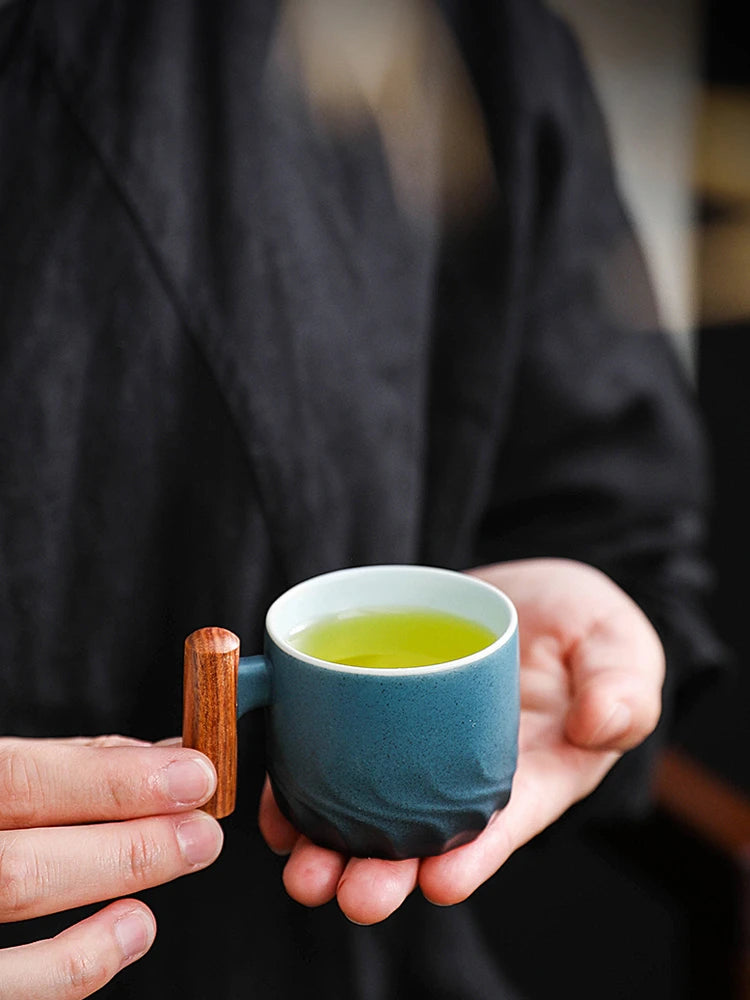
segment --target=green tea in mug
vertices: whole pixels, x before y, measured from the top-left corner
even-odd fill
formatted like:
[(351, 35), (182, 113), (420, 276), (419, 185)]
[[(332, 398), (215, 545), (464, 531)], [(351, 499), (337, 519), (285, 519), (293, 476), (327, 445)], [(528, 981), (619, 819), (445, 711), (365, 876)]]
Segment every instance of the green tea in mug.
[(492, 644), (498, 637), (491, 629), (464, 617), (428, 608), (364, 608), (320, 618), (297, 628), (290, 637), (291, 644), (301, 652), (332, 663), (377, 668), (399, 668), (425, 666), (450, 661), (474, 654)]

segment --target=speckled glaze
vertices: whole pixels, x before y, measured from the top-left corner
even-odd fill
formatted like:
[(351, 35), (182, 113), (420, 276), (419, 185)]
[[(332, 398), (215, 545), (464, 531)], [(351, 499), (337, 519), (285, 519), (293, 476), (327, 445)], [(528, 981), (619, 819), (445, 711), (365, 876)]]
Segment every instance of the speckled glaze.
[[(268, 769), (280, 808), (302, 832), (319, 844), (357, 856), (376, 856), (395, 859), (438, 854), (473, 839), (509, 798), (516, 763), (519, 711), (517, 614), (507, 597), (491, 586), (466, 575), (431, 567), (377, 566), (332, 572), (292, 588), (268, 611), (264, 655), (240, 660), (238, 714), (263, 704), (267, 707)], [(333, 665), (298, 652), (285, 640), (292, 627), (321, 614), (377, 604), (427, 606), (470, 616), (494, 629), (499, 638), (489, 647), (469, 657), (430, 667), (389, 670)]]

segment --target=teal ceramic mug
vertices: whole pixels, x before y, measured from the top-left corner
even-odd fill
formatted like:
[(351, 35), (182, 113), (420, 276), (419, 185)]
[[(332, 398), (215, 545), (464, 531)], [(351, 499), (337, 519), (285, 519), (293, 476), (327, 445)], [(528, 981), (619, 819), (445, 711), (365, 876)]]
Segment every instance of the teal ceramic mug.
[[(510, 599), (492, 585), (468, 575), (439, 568), (408, 565), (380, 565), (339, 570), (302, 582), (281, 595), (266, 613), (264, 654), (240, 658), (238, 637), (224, 629), (204, 628), (188, 637), (185, 645), (184, 744), (203, 750), (213, 759), (220, 777), (218, 794), (208, 807), (218, 816), (232, 811), (236, 778), (236, 721), (244, 712), (263, 707), (267, 717), (267, 767), (277, 804), (295, 826), (317, 844), (352, 855), (398, 859), (439, 854), (473, 839), (508, 801), (517, 758), (519, 714), (518, 616)], [(379, 614), (395, 612), (459, 616), (489, 632), (480, 647), (456, 658), (415, 666), (379, 667), (337, 662), (303, 651), (294, 643), (310, 622)]]

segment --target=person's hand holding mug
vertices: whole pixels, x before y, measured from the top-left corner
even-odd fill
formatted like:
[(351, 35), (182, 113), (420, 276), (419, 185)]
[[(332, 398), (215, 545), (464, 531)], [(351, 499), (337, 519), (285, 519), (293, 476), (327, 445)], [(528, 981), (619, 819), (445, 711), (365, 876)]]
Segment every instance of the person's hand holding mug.
[(217, 858), (222, 846), (222, 831), (217, 821), (199, 809), (214, 793), (216, 778), (212, 763), (202, 754), (176, 746), (156, 746), (117, 736), (94, 739), (50, 740), (0, 739), (0, 922), (12, 922), (111, 899), (117, 900), (51, 939), (0, 951), (0, 996), (20, 1000), (79, 1000), (99, 990), (119, 971), (148, 952), (156, 932), (155, 919), (144, 903), (123, 897), (206, 867)]
[(622, 753), (637, 745), (655, 728), (661, 712), (661, 692), (664, 676), (664, 653), (656, 631), (637, 605), (605, 575), (588, 566), (567, 560), (531, 559), (480, 568), (472, 573), (501, 589), (516, 605), (519, 620), (521, 708), (518, 763), (509, 802), (473, 841), (437, 856), (399, 860), (355, 857), (311, 843), (281, 814), (268, 782), (260, 805), (260, 825), (268, 845), (277, 853), (290, 855), (284, 870), (284, 885), (291, 896), (306, 906), (318, 906), (337, 898), (340, 908), (355, 923), (370, 924), (387, 918), (418, 885), (428, 900), (444, 906), (462, 901), (499, 869), (509, 856), (595, 788)]

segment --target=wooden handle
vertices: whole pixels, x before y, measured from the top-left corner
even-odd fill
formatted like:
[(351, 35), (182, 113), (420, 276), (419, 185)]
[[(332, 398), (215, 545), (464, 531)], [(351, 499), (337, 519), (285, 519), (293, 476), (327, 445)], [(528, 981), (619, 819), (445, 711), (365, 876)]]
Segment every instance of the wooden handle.
[(219, 818), (229, 815), (235, 808), (237, 769), (237, 683), (240, 642), (235, 634), (225, 629), (212, 627), (197, 630), (186, 638), (184, 651), (183, 714), (183, 745), (201, 751), (211, 759), (217, 771), (218, 781), (216, 793), (203, 808), (212, 815)]

